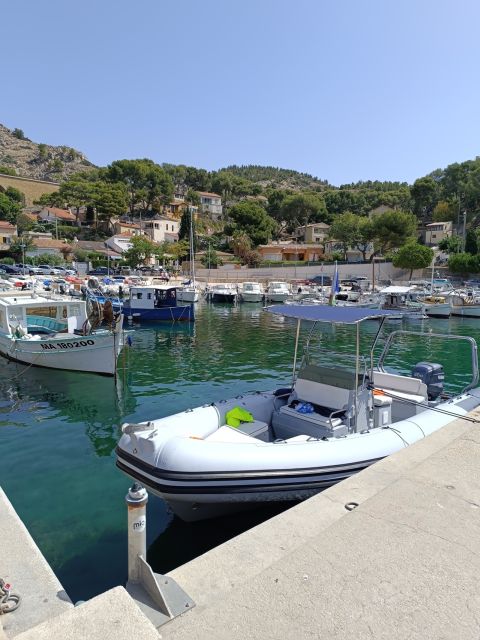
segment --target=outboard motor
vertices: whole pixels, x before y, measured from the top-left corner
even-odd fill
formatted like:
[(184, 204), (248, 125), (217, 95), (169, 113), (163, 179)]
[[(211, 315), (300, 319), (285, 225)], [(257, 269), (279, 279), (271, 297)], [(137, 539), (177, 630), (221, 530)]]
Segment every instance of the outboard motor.
[(442, 365), (437, 363), (423, 362), (419, 362), (412, 368), (412, 377), (420, 379), (427, 387), (428, 400), (435, 400), (443, 393), (444, 387), (444, 371)]

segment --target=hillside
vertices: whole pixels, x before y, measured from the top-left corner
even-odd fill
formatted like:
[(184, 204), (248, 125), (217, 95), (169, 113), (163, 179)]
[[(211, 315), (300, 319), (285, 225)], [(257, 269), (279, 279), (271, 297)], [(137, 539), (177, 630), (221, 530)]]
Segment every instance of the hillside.
[(318, 191), (329, 186), (328, 181), (322, 180), (307, 173), (303, 173), (293, 170), (269, 166), (253, 165), (232, 165), (219, 170), (222, 171), (227, 171), (232, 174), (260, 185), (263, 187), (272, 187), (280, 189), (305, 190), (314, 190)]
[(40, 143), (36, 143), (23, 136), (21, 130), (11, 130), (0, 124), (0, 172), (6, 169), (9, 173), (12, 169), (17, 176), (57, 182), (70, 176), (74, 173), (93, 166), (82, 153), (68, 146), (56, 146)]

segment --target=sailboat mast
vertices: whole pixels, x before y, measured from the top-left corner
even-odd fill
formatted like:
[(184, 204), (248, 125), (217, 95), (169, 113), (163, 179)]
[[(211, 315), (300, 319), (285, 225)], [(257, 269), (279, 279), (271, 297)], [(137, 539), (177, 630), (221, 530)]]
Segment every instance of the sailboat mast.
[(190, 214), (190, 269), (192, 282), (194, 288), (196, 283), (195, 280), (195, 267), (194, 246), (193, 223), (193, 208), (189, 206)]

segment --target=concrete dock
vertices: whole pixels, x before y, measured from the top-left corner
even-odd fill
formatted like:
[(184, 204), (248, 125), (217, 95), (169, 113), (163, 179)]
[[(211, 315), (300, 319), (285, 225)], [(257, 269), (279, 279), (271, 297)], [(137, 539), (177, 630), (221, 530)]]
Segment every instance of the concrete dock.
[[(156, 631), (121, 586), (74, 609), (51, 574), (46, 603), (35, 600), (36, 590), (19, 568), (33, 551), (29, 543), (7, 555), (3, 538), (0, 557), (0, 576), (6, 573), (18, 592), (31, 594), (16, 612), (1, 617), (7, 637), (22, 640), (95, 638), (135, 639), (254, 638), (373, 638), (478, 640), (480, 636), (480, 488), (480, 425), (458, 420), (437, 433), (233, 539), (170, 573), (196, 603), (196, 607)], [(5, 496), (0, 494), (0, 536), (4, 530)], [(36, 620), (28, 617), (30, 608), (39, 609)], [(351, 512), (344, 508), (347, 503), (359, 504)], [(480, 421), (480, 409), (469, 416)]]
[[(459, 420), (448, 427), (230, 541), (171, 573), (197, 603), (196, 608), (162, 628), (162, 637), (173, 640), (201, 638), (323, 638), (331, 640), (338, 638), (478, 639), (480, 635), (480, 426)], [(352, 511), (347, 511), (345, 505), (352, 501), (360, 505)], [(480, 419), (479, 410), (470, 416)]]

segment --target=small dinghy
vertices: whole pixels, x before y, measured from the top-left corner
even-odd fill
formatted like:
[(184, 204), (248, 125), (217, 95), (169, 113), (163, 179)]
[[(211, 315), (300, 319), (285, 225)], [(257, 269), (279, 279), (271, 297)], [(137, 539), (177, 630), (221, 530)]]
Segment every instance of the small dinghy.
[[(257, 392), (210, 404), (149, 422), (122, 425), (123, 434), (116, 449), (117, 466), (129, 476), (142, 482), (149, 490), (165, 499), (177, 515), (188, 521), (212, 517), (258, 503), (304, 499), (366, 468), (377, 461), (429, 435), (480, 405), (476, 342), (470, 337), (428, 333), (429, 338), (467, 341), (470, 346), (473, 377), (470, 384), (454, 397), (445, 392), (443, 367), (439, 363), (421, 362), (414, 365), (410, 376), (385, 371), (385, 359), (395, 341), (408, 335), (425, 342), (426, 333), (401, 330), (391, 332), (375, 367), (373, 355), (385, 320), (396, 311), (378, 309), (298, 305), (283, 305), (266, 308), (271, 313), (297, 320), (297, 327), (292, 387), (269, 392)], [(327, 328), (324, 323), (355, 325), (356, 344), (351, 362), (344, 355), (315, 354), (317, 329)], [(360, 326), (363, 321), (377, 319), (380, 324), (366, 359), (360, 353)], [(297, 371), (297, 355), (301, 320), (313, 322), (302, 361)]]

